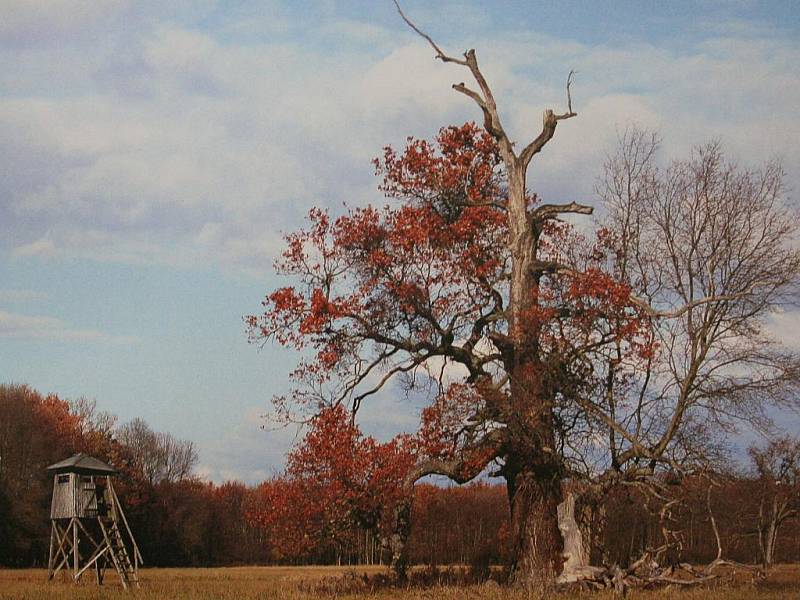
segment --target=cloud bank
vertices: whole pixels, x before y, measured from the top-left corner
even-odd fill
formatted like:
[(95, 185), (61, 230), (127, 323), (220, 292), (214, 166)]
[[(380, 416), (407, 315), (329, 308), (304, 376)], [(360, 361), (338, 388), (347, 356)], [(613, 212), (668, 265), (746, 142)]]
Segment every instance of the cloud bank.
[(81, 329), (73, 327), (59, 319), (48, 316), (35, 316), (9, 312), (0, 309), (0, 338), (9, 338), (77, 342), (105, 342), (119, 344), (130, 344), (138, 342), (138, 338), (134, 336), (119, 336), (93, 329)]
[[(0, 34), (0, 151), (6, 159), (0, 169), (0, 210), (6, 250), (18, 258), (61, 259), (71, 257), (90, 260), (181, 265), (210, 264), (265, 274), (280, 248), (280, 232), (296, 226), (309, 206), (380, 202), (369, 161), (385, 143), (400, 144), (406, 135), (429, 136), (441, 125), (479, 118), (478, 110), (448, 86), (468, 76), (461, 68), (436, 62), (424, 42), (405, 31), (337, 15), (335, 10), (309, 18), (303, 35), (317, 42), (309, 45), (296, 37), (298, 26), (277, 3), (258, 13), (229, 14), (224, 21), (198, 26), (192, 20), (206, 14), (204, 7), (160, 9), (149, 3), (105, 2), (101, 11), (92, 3), (62, 0), (46, 11), (40, 2), (12, 2)], [(776, 155), (785, 159), (792, 188), (798, 183), (800, 108), (789, 100), (800, 93), (800, 48), (796, 41), (738, 23), (719, 23), (698, 41), (658, 46), (635, 42), (589, 44), (526, 32), (483, 32), (479, 39), (447, 41), (451, 51), (474, 45), (497, 95), (507, 127), (522, 144), (537, 133), (543, 107), (564, 108), (563, 79), (570, 67), (579, 71), (573, 98), (580, 118), (565, 124), (532, 169), (530, 186), (551, 199), (591, 199), (594, 177), (619, 128), (632, 121), (661, 130), (667, 154), (683, 154), (694, 144), (718, 137), (741, 162), (758, 162)], [(425, 22), (435, 35), (441, 24)]]

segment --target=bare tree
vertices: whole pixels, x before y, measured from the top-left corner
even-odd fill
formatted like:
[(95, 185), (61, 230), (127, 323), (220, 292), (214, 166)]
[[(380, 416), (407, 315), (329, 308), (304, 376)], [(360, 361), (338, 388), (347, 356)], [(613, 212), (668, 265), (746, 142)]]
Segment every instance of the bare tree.
[(91, 433), (102, 436), (110, 436), (117, 422), (117, 417), (110, 412), (98, 410), (96, 400), (81, 397), (77, 399), (69, 402), (71, 413), (79, 417), (79, 426), (83, 435), (87, 435)]
[(116, 432), (116, 439), (128, 449), (132, 456), (134, 465), (143, 475), (149, 483), (170, 482), (182, 481), (190, 478), (198, 457), (193, 442), (178, 440), (168, 433), (155, 432), (141, 419), (137, 418), (119, 428)]
[(761, 448), (754, 446), (748, 450), (755, 468), (759, 484), (757, 527), (758, 541), (764, 567), (768, 567), (773, 564), (775, 557), (775, 549), (779, 531), (782, 525), (791, 519), (797, 518), (800, 513), (800, 441), (789, 437), (781, 437)]
[[(659, 351), (643, 365), (620, 364), (610, 355), (603, 378), (612, 385), (601, 418), (609, 424), (608, 457), (611, 467), (657, 460), (679, 471), (694, 461), (707, 462), (716, 434), (728, 432), (738, 423), (764, 428), (769, 422), (764, 409), (771, 404), (786, 405), (795, 400), (800, 372), (799, 355), (783, 347), (766, 326), (774, 312), (793, 303), (800, 275), (800, 251), (793, 245), (799, 215), (783, 198), (783, 171), (773, 162), (761, 170), (746, 170), (726, 162), (718, 143), (697, 148), (690, 159), (671, 163), (664, 171), (655, 164), (657, 138), (634, 128), (622, 135), (619, 152), (607, 162), (599, 190), (609, 214), (605, 222), (611, 234), (611, 268), (630, 285), (634, 299), (651, 315)], [(597, 412), (596, 406), (586, 405), (588, 411)]]
[[(690, 158), (660, 168), (657, 162), (658, 137), (651, 133), (631, 127), (620, 136), (618, 152), (608, 159), (597, 189), (606, 210), (600, 222), (599, 243), (608, 250), (608, 268), (630, 287), (632, 301), (650, 317), (655, 350), (642, 361), (626, 361), (618, 346), (610, 345), (589, 370), (594, 391), (578, 398), (585, 436), (569, 442), (574, 477), (587, 482), (594, 493), (618, 484), (643, 486), (665, 507), (675, 506), (664, 477), (712, 470), (725, 453), (727, 435), (741, 425), (763, 429), (769, 426), (766, 407), (796, 402), (800, 372), (799, 356), (781, 345), (767, 326), (774, 312), (793, 304), (800, 275), (800, 253), (794, 244), (799, 215), (783, 198), (783, 173), (778, 163), (769, 163), (761, 170), (742, 169), (726, 161), (718, 143), (698, 147)], [(672, 545), (665, 532), (664, 545), (649, 554), (657, 557)]]

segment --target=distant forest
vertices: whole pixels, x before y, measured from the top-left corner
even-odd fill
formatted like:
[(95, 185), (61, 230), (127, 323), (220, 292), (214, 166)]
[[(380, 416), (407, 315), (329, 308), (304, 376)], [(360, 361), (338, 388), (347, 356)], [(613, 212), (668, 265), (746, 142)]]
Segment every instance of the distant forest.
[[(288, 551), (282, 531), (262, 516), (270, 512), (284, 482), (279, 477), (251, 487), (235, 481), (218, 485), (202, 481), (194, 471), (198, 457), (192, 442), (154, 431), (141, 419), (120, 425), (114, 415), (98, 410), (93, 400), (67, 401), (55, 395), (43, 395), (25, 385), (0, 385), (0, 565), (18, 567), (46, 565), (49, 537), (49, 505), (53, 483), (45, 467), (80, 451), (112, 464), (120, 470), (116, 486), (147, 566), (211, 566), (251, 564), (359, 564), (384, 562), (387, 558), (376, 531), (355, 526), (330, 536), (319, 534), (295, 551)], [(411, 563), (486, 565), (505, 561), (509, 554), (508, 505), (505, 487), (481, 482), (459, 487), (441, 487), (427, 483), (416, 485), (409, 544)], [(715, 524), (727, 555), (742, 562), (758, 562), (762, 555), (759, 543), (776, 492), (775, 482), (765, 481), (754, 466), (753, 470), (717, 478), (713, 489), (697, 478), (674, 483), (684, 501), (670, 518), (680, 539), (681, 561), (707, 562), (716, 556)], [(606, 497), (592, 518), (603, 519), (602, 540), (594, 540), (592, 547), (605, 549), (601, 560), (623, 564), (661, 542), (660, 515), (651, 513), (645, 498), (633, 488), (618, 490)], [(800, 524), (795, 518), (786, 518), (777, 537), (774, 562), (800, 561)]]

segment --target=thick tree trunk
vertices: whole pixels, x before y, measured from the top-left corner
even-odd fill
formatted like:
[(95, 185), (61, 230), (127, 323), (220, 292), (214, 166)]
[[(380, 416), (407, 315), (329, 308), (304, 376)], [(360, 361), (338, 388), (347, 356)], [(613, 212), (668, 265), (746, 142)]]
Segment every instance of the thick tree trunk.
[(548, 589), (554, 584), (562, 566), (562, 540), (558, 525), (558, 506), (561, 501), (561, 485), (558, 473), (553, 471), (552, 466), (530, 458), (517, 469), (507, 475), (507, 481), (511, 512), (511, 533), (513, 542), (510, 583), (523, 587), (539, 590)]
[[(528, 360), (514, 370), (510, 386), (512, 415), (508, 422), (512, 441), (507, 448), (504, 469), (511, 511), (511, 533), (513, 542), (510, 580), (512, 584), (535, 590), (547, 590), (555, 584), (563, 563), (563, 544), (558, 521), (558, 507), (562, 500), (562, 466), (556, 448), (552, 408), (545, 368), (536, 361)], [(525, 357), (536, 342), (529, 339), (526, 346), (517, 351), (517, 356)]]
[(509, 334), (514, 354), (507, 358), (506, 369), (510, 376), (510, 409), (507, 424), (512, 442), (506, 457), (505, 472), (511, 509), (511, 530), (513, 545), (510, 581), (514, 584), (533, 589), (547, 589), (554, 585), (563, 563), (562, 550), (563, 544), (558, 525), (558, 506), (562, 499), (561, 481), (562, 471), (556, 452), (553, 412), (553, 390), (548, 379), (547, 367), (540, 362), (540, 323), (537, 318), (539, 275), (534, 269), (537, 259), (539, 233), (529, 219), (528, 205), (525, 194), (525, 167), (515, 158), (507, 156), (509, 191), (508, 211), (512, 268), (509, 298)]

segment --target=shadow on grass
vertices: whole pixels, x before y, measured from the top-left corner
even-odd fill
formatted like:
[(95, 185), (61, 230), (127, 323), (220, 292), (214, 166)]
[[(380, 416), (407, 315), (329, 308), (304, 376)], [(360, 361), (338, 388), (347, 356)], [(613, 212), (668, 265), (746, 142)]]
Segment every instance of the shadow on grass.
[(375, 593), (383, 590), (396, 589), (424, 589), (436, 587), (457, 587), (481, 585), (499, 588), (508, 578), (507, 570), (492, 568), (488, 565), (474, 565), (469, 567), (457, 566), (438, 567), (434, 566), (412, 569), (405, 580), (400, 580), (392, 574), (382, 573), (371, 575), (350, 571), (340, 576), (327, 577), (314, 581), (300, 582), (299, 586), (302, 591), (317, 595), (331, 595)]

